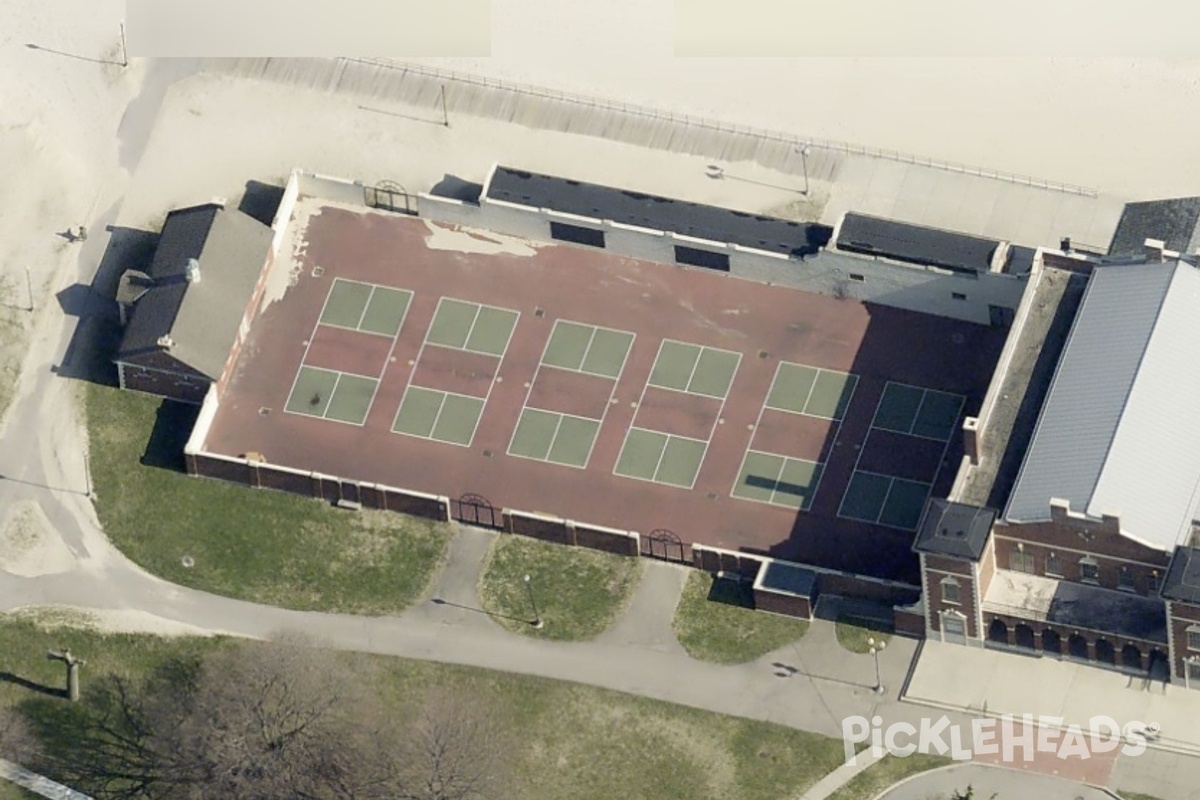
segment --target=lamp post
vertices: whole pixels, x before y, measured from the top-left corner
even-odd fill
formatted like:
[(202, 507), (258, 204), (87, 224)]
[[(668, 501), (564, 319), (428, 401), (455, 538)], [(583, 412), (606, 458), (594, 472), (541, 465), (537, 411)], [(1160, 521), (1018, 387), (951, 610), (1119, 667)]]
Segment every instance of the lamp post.
[(527, 589), (533, 615), (533, 620), (530, 624), (536, 629), (541, 629), (543, 626), (543, 622), (538, 611), (532, 586), (530, 574), (525, 574), (524, 581)]
[(884, 694), (886, 690), (881, 678), (879, 658), (879, 654), (886, 646), (886, 641), (881, 640), (877, 642), (873, 637), (869, 637), (868, 642), (870, 652), (874, 657), (876, 677), (876, 684), (873, 690), (876, 694)]
[(810, 147), (806, 142), (806, 144), (795, 149), (802, 157), (803, 171), (805, 183), (803, 194), (806, 195), (809, 193), (809, 179), (807, 169), (807, 158), (810, 153)]

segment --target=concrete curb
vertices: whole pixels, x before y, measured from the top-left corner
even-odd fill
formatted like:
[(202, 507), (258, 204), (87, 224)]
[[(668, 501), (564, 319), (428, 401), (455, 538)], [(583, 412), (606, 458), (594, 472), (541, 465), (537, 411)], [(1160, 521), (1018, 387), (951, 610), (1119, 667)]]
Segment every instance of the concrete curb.
[[(926, 777), (934, 773), (951, 770), (965, 764), (969, 764), (977, 767), (1010, 771), (1025, 774), (1021, 771), (1000, 765), (982, 764), (972, 762), (961, 762), (934, 768), (910, 775), (895, 783), (873, 796), (870, 800), (881, 800), (889, 793), (900, 787), (909, 783)], [(1103, 793), (1116, 800), (1124, 800), (1121, 796), (1106, 787), (1096, 786), (1091, 784), (1081, 783), (1082, 785)]]

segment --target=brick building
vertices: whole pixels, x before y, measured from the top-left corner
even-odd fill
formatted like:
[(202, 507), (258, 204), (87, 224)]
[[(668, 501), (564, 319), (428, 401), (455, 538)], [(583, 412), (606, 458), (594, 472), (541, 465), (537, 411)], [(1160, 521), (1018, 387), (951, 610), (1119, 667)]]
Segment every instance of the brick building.
[(1064, 252), (1033, 277), (980, 415), (964, 422), (968, 451), (949, 499), (929, 502), (914, 544), (921, 561), (926, 635), (948, 641), (1031, 651), (1049, 656), (1087, 660), (1105, 666), (1200, 687), (1200, 559), (1195, 556), (1200, 478), (1200, 415), (1195, 413), (1194, 344), (1200, 337), (1200, 274), (1195, 257), (1166, 250), (1161, 240), (1145, 239), (1141, 254), (1092, 258)]
[(201, 403), (210, 385), (220, 381), (234, 362), (260, 294), (272, 236), (271, 229), (240, 211), (225, 209), (220, 201), (172, 211), (167, 216), (148, 272), (129, 270), (122, 276), (117, 296), (124, 330), (115, 360), (121, 387), (193, 403)]

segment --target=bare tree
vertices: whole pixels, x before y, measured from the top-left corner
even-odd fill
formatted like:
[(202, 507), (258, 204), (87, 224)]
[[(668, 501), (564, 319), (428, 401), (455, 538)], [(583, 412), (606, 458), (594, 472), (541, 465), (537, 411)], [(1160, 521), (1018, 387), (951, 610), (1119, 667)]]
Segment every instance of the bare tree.
[(406, 733), (404, 743), (406, 786), (403, 800), (490, 800), (503, 790), (506, 783), (506, 751), (511, 739), (504, 727), (488, 711), (488, 704), (479, 698), (444, 689), (437, 689), (427, 696), (416, 721)]
[(282, 798), (338, 798), (346, 778), (341, 771), (354, 765), (353, 754), (347, 751), (356, 738), (348, 734), (354, 722), (352, 713), (366, 704), (364, 677), (350, 672), (335, 653), (315, 648), (312, 643), (291, 636), (265, 644), (245, 645), (218, 652), (204, 661), (194, 687), (185, 697), (161, 691), (148, 700), (147, 716), (152, 733), (150, 745), (156, 759), (179, 777), (169, 795), (180, 800), (221, 796), (258, 800)]

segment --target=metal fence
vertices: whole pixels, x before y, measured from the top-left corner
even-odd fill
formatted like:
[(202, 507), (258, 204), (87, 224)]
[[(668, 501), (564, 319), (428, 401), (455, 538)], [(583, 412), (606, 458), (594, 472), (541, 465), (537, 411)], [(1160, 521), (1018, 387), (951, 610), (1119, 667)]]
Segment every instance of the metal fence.
[(918, 156), (893, 150), (868, 147), (841, 141), (796, 135), (599, 98), (449, 70), (376, 58), (342, 58), (342, 62), (355, 63), (416, 75), (446, 83), (482, 87), (511, 94), (618, 113), (640, 118), (777, 142), (795, 147), (806, 145), (846, 154), (876, 158), (998, 180), (1081, 196), (1096, 197), (1098, 193), (1096, 189), (1073, 184), (1046, 180), (1033, 177)]

